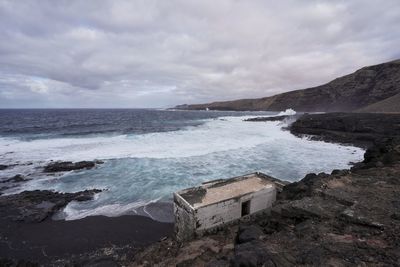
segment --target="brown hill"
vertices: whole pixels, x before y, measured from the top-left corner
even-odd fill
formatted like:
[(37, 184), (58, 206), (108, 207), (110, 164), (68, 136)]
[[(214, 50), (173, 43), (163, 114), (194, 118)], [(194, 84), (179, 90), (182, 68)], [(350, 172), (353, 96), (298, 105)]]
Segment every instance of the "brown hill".
[[(179, 109), (202, 110), (208, 108), (212, 110), (262, 110), (279, 111), (291, 108), (297, 111), (306, 111), (310, 112), (321, 111), (325, 112), (346, 111), (354, 111), (374, 104), (400, 93), (400, 60), (398, 60), (363, 68), (351, 74), (336, 79), (326, 84), (311, 88), (288, 92), (268, 97), (256, 99), (244, 99), (231, 101), (215, 102), (206, 104), (180, 105), (175, 108)], [(385, 111), (383, 104), (379, 110)]]

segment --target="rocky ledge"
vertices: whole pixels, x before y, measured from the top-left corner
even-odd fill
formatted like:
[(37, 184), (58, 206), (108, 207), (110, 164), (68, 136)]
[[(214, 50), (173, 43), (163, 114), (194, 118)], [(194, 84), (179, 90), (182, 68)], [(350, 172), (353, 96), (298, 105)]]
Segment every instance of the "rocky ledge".
[[(291, 131), (297, 134), (312, 134), (321, 139), (332, 141), (351, 143), (369, 147), (362, 163), (357, 164), (349, 170), (336, 170), (331, 173), (309, 174), (300, 181), (285, 186), (272, 209), (271, 215), (258, 217), (255, 221), (231, 227), (217, 233), (182, 244), (170, 239), (156, 243), (137, 254), (131, 266), (319, 266), (400, 266), (400, 145), (397, 116), (372, 115), (370, 121), (365, 114), (323, 114), (321, 115), (304, 115)], [(308, 131), (306, 125), (312, 125)]]
[(370, 147), (378, 142), (378, 143), (385, 139), (399, 137), (400, 135), (400, 113), (387, 114), (379, 113), (327, 113), (325, 114), (305, 114), (292, 124), (290, 129), (292, 133), (299, 136), (308, 135), (317, 140), (322, 140), (341, 143), (351, 144), (364, 147)]
[(56, 212), (63, 208), (71, 201), (87, 201), (92, 199), (95, 194), (102, 191), (94, 188), (93, 190), (87, 190), (74, 193), (62, 193), (45, 190), (25, 191), (17, 194), (0, 197), (0, 216), (1, 220), (8, 220), (24, 222), (40, 222), (52, 216)]

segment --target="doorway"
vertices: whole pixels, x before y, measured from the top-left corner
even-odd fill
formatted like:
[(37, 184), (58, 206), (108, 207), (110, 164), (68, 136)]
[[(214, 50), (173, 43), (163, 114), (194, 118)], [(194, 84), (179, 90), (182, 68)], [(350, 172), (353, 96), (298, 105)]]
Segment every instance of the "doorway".
[(247, 201), (243, 202), (242, 203), (241, 215), (242, 217), (250, 214), (250, 200)]

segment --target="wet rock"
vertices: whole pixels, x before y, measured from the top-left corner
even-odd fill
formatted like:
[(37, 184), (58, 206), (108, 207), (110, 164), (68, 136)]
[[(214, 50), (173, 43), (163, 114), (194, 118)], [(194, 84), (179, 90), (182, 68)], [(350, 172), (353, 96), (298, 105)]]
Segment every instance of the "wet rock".
[(21, 193), (13, 195), (1, 196), (0, 199), (0, 216), (4, 219), (10, 219), (14, 221), (33, 222), (39, 222), (44, 220), (49, 217), (72, 201), (86, 201), (91, 199), (97, 193), (102, 191), (94, 188), (93, 190), (87, 190), (74, 193), (62, 193), (44, 190), (42, 191), (38, 190), (32, 191), (25, 191)]
[(394, 164), (400, 161), (400, 138), (384, 138), (381, 140), (376, 140), (374, 146), (367, 149), (366, 153), (364, 155), (364, 161), (353, 166), (352, 170), (361, 169), (365, 169), (377, 167), (381, 167)]
[(246, 119), (243, 121), (252, 122), (258, 122), (275, 121), (281, 121), (287, 119), (294, 119), (298, 116), (296, 115), (283, 115), (281, 116), (263, 117), (257, 117)]
[(44, 172), (60, 172), (76, 170), (85, 169), (90, 169), (96, 166), (96, 164), (101, 164), (105, 162), (101, 161), (85, 161), (73, 162), (67, 161), (69, 162), (53, 162), (44, 167)]
[(4, 165), (0, 164), (0, 170), (4, 170), (8, 168), (9, 166), (8, 165)]
[(23, 182), (31, 180), (29, 179), (23, 178), (25, 177), (19, 174), (14, 176), (13, 177), (0, 182), (1, 183), (16, 183)]
[(239, 244), (247, 242), (254, 240), (258, 240), (264, 234), (262, 230), (262, 229), (255, 225), (248, 225), (244, 226), (240, 226), (237, 237), (237, 243)]

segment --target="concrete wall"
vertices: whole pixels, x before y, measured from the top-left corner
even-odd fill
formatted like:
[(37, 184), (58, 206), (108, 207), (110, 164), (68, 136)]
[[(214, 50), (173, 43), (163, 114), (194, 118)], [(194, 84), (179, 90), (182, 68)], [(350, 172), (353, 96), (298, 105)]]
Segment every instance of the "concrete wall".
[(237, 220), (241, 218), (241, 213), (242, 203), (249, 200), (251, 201), (250, 208), (250, 215), (267, 209), (271, 207), (273, 203), (276, 199), (276, 187), (272, 187), (256, 192), (252, 193), (236, 198), (202, 207), (198, 208), (195, 212), (196, 222), (196, 232), (199, 234), (203, 232), (208, 229), (219, 227)]
[(180, 196), (174, 194), (174, 206), (175, 224), (174, 226), (175, 236), (178, 241), (190, 240), (194, 237), (196, 225), (194, 210), (191, 209), (188, 203), (183, 200)]

